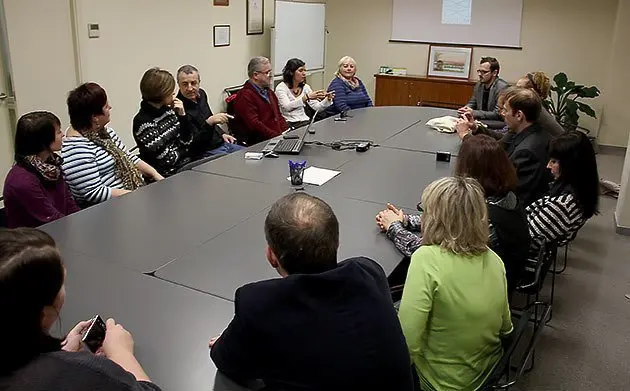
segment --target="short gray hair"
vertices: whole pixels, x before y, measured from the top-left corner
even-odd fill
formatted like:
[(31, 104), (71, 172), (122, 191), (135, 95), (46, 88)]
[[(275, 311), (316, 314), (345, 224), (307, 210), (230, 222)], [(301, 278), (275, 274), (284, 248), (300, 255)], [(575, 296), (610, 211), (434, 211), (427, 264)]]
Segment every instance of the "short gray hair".
[(192, 74), (196, 72), (199, 76), (199, 72), (197, 68), (191, 65), (184, 65), (180, 67), (177, 72), (177, 79), (179, 79), (179, 77), (181, 74), (185, 74), (187, 75)]
[(270, 62), (271, 61), (267, 58), (262, 56), (258, 56), (251, 59), (248, 64), (248, 77), (252, 77), (254, 73), (254, 72), (258, 72), (261, 70), (262, 66)]

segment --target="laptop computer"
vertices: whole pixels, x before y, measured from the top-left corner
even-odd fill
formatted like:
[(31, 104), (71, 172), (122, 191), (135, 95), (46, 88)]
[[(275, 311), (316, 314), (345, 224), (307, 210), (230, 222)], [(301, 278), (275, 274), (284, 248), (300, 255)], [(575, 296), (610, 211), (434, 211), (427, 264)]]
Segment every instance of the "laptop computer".
[(275, 139), (268, 142), (261, 152), (265, 153), (274, 152), (278, 154), (299, 154), (301, 150), (304, 145), (305, 138), (314, 122), (318, 111), (316, 111), (307, 127), (305, 129), (303, 133), (300, 138), (289, 138)]

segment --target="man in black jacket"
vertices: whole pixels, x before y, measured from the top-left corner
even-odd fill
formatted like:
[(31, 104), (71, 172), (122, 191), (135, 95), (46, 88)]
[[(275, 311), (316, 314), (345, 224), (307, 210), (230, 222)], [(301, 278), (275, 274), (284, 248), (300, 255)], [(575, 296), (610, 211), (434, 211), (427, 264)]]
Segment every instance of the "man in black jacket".
[(504, 97), (499, 100), (502, 104), (501, 113), (510, 130), (501, 141), (510, 159), (516, 167), (518, 180), (516, 192), (523, 206), (527, 206), (546, 194), (552, 179), (547, 168), (548, 158), (548, 147), (550, 140), (549, 132), (544, 132), (537, 123), (542, 107), (541, 99), (533, 90), (515, 87), (511, 87), (505, 91)]
[(283, 278), (252, 283), (237, 289), (235, 297), (235, 316), (221, 336), (210, 341), (211, 357), (218, 369), (238, 381), (261, 379), (265, 384), (265, 390), (320, 390), (324, 391), (371, 390), (410, 390), (414, 389), (408, 350), (392, 302), (386, 277), (380, 266), (367, 258), (353, 258), (337, 263), (337, 251), (339, 243), (339, 224), (331, 208), (321, 199), (302, 193), (293, 193), (282, 198), (273, 205), (265, 221), (265, 232), (268, 245), (266, 253), (267, 259)]
[(179, 89), (177, 97), (183, 102), (186, 114), (193, 126), (193, 142), (190, 148), (190, 152), (193, 158), (199, 158), (216, 155), (221, 155), (228, 154), (244, 148), (236, 143), (236, 139), (231, 135), (223, 131), (218, 125), (223, 124), (227, 124), (230, 117), (225, 113), (221, 113), (213, 114), (210, 108), (206, 92), (200, 88), (200, 76), (197, 68), (191, 65), (185, 65), (180, 67), (177, 73), (177, 81)]
[(476, 125), (472, 116), (466, 116), (457, 123), (456, 128), (458, 135), (463, 139), (477, 133), (487, 133), (501, 142), (516, 170), (518, 180), (516, 194), (524, 208), (547, 193), (552, 178), (547, 168), (548, 158), (548, 147), (551, 137), (549, 132), (542, 130), (537, 121), (542, 109), (542, 103), (540, 97), (531, 89), (515, 87), (510, 87), (503, 91), (499, 99), (499, 106), (509, 131), (503, 135)]

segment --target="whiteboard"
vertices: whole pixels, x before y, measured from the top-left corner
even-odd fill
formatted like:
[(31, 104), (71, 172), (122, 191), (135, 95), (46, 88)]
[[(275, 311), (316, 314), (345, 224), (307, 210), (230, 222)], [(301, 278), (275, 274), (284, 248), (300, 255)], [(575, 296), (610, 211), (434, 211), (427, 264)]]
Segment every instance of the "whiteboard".
[(325, 4), (313, 3), (305, 3), (282, 1), (276, 1), (275, 12), (275, 26), (272, 30), (271, 39), (271, 59), (275, 75), (280, 75), (287, 61), (292, 58), (298, 58), (304, 61), (308, 70), (324, 69), (324, 60), (326, 30), (325, 23)]
[(523, 0), (393, 0), (393, 6), (391, 40), (396, 41), (450, 44), (478, 46), (492, 46), (520, 48)]

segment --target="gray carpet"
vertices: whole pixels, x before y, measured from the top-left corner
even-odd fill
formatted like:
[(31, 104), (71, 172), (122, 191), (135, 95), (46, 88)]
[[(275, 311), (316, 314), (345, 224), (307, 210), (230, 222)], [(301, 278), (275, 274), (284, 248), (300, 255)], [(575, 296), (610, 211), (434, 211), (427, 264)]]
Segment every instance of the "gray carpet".
[[(552, 320), (543, 332), (536, 353), (536, 365), (533, 371), (525, 375), (514, 389), (535, 391), (562, 390), (572, 391), (585, 390), (630, 390), (630, 301), (623, 296), (630, 291), (630, 237), (617, 235), (614, 231), (613, 214), (616, 204), (616, 199), (601, 197), (600, 202), (601, 214), (594, 217), (585, 225), (570, 248), (568, 269), (556, 278), (556, 292)], [(598, 155), (600, 177), (619, 183), (624, 157), (607, 155)]]

